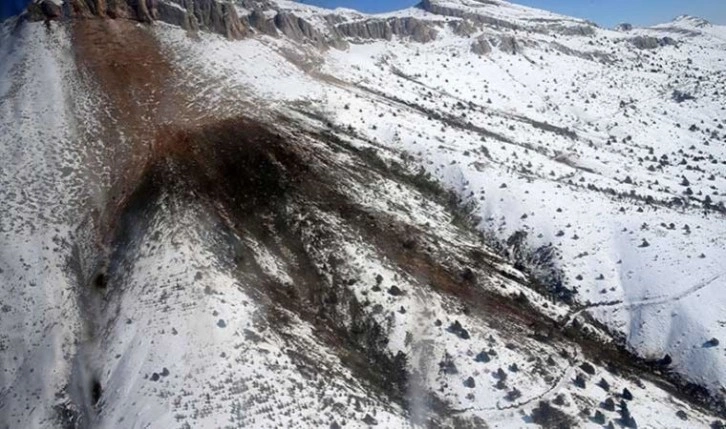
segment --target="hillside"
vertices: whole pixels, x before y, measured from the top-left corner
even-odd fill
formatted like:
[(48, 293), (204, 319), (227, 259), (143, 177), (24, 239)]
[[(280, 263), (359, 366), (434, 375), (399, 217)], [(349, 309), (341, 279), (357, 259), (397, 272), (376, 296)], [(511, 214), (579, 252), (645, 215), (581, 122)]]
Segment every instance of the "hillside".
[(43, 0), (0, 26), (0, 428), (441, 427), (723, 427), (726, 395), (726, 222), (726, 28), (688, 15), (654, 27), (603, 29), (589, 22), (496, 0), (426, 0), (412, 9), (373, 16), (346, 9), (328, 10), (282, 0), (200, 1)]

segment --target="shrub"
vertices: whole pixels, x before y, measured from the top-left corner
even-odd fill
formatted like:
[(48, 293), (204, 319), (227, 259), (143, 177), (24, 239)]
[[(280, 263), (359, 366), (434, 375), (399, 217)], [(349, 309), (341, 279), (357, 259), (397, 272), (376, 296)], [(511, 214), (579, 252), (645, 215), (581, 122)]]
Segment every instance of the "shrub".
[(575, 422), (571, 417), (562, 411), (550, 405), (548, 401), (540, 401), (537, 408), (533, 409), (531, 418), (534, 423), (539, 425), (546, 429), (557, 429), (575, 427)]

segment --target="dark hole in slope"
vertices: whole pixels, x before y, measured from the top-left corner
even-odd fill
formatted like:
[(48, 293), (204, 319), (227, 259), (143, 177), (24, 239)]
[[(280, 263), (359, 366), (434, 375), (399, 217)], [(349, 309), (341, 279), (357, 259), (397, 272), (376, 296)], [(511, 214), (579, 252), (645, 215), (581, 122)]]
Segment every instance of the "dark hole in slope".
[(96, 406), (99, 402), (103, 393), (102, 386), (99, 380), (94, 378), (92, 381), (91, 388), (91, 395), (92, 403)]
[(93, 280), (93, 286), (98, 289), (106, 289), (107, 285), (107, 278), (105, 273), (101, 272), (102, 273), (97, 273)]

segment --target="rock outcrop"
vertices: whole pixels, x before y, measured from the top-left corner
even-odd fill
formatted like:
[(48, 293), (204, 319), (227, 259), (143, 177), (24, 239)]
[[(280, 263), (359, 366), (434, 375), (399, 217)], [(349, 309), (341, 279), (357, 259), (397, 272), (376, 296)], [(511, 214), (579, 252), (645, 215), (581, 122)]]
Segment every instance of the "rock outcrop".
[[(520, 26), (508, 21), (485, 15), (469, 12), (461, 9), (444, 6), (431, 1), (432, 0), (424, 0), (417, 6), (430, 13), (445, 16), (454, 17), (467, 19), (475, 23), (485, 25), (496, 28), (515, 29), (520, 29)], [(485, 5), (488, 4), (496, 7), (499, 3), (484, 1), (479, 2)]]
[(677, 46), (677, 41), (669, 37), (665, 37), (661, 38), (646, 36), (637, 36), (629, 40), (636, 48), (646, 50), (655, 49), (666, 46)]
[(265, 34), (273, 36), (277, 36), (278, 32), (273, 20), (269, 18), (259, 9), (255, 9), (247, 18), (251, 27)]
[(593, 36), (595, 33), (595, 27), (591, 25), (571, 25), (553, 24), (555, 25), (548, 26), (547, 30), (554, 32), (558, 34), (572, 36)]
[[(243, 37), (249, 33), (249, 29), (240, 19), (233, 4), (228, 2), (215, 0), (167, 0), (171, 9), (177, 6), (181, 9), (185, 10), (187, 18), (183, 21), (190, 24), (182, 27), (191, 30), (205, 30), (225, 35), (227, 37), (233, 39), (238, 39)], [(178, 12), (167, 15), (169, 8), (158, 9), (159, 14), (155, 19), (173, 24), (178, 20), (180, 13), (185, 13), (180, 10)]]
[(622, 24), (618, 24), (615, 28), (616, 31), (620, 31), (625, 32), (632, 31), (633, 27), (632, 24), (628, 23), (620, 23)]
[(455, 35), (467, 37), (475, 33), (478, 29), (469, 20), (460, 20), (450, 21), (448, 24)]
[(476, 41), (472, 43), (470, 50), (474, 53), (481, 56), (486, 55), (492, 52), (492, 47), (490, 43), (486, 38), (482, 36), (476, 39)]
[(406, 17), (404, 18), (374, 19), (339, 24), (335, 27), (341, 35), (348, 38), (361, 39), (374, 39), (391, 40), (394, 35), (399, 37), (413, 40), (417, 42), (424, 43), (430, 42), (436, 38), (437, 32), (430, 24), (415, 18)]
[(240, 39), (249, 33), (249, 29), (239, 17), (233, 4), (225, 1), (215, 0), (168, 0), (164, 1), (152, 0), (70, 0), (64, 3), (63, 9), (48, 0), (31, 3), (28, 9), (27, 17), (32, 20), (53, 20), (65, 17), (97, 17), (115, 19), (127, 19), (150, 23), (154, 21), (160, 21), (179, 26), (190, 31), (204, 30), (224, 35), (231, 39)]
[(503, 36), (500, 40), (498, 47), (503, 52), (511, 54), (516, 54), (522, 51), (522, 48), (515, 38), (511, 36)]
[(275, 27), (284, 35), (293, 40), (298, 42), (309, 43), (320, 49), (324, 49), (328, 47), (334, 47), (340, 49), (344, 49), (347, 45), (334, 30), (329, 36), (324, 34), (303, 18), (297, 16), (289, 12), (278, 12), (272, 20)]

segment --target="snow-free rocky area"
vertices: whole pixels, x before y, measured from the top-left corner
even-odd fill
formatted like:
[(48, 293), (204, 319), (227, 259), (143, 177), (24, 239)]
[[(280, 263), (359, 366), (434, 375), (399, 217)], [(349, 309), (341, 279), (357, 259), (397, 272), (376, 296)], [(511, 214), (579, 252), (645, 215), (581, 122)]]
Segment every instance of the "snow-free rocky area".
[(688, 15), (646, 29), (623, 24), (615, 29), (498, 0), (425, 0), (414, 8), (378, 15), (318, 8), (284, 0), (114, 2), (71, 0), (61, 4), (47, 0), (32, 3), (27, 13), (0, 24), (0, 428), (450, 427), (455, 428), (583, 427), (722, 428), (726, 405), (726, 28)]

